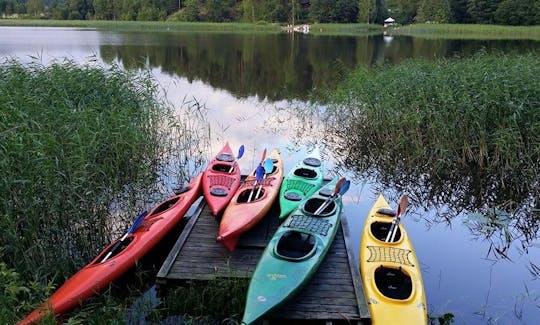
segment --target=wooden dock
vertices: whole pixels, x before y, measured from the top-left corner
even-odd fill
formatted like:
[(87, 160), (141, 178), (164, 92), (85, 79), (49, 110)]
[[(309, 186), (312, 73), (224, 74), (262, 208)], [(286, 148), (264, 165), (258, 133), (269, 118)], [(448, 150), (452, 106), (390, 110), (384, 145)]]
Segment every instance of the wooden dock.
[[(277, 203), (258, 225), (242, 236), (236, 248), (231, 254), (224, 245), (216, 241), (219, 223), (211, 214), (203, 198), (198, 204), (198, 208), (191, 217), (157, 275), (156, 285), (165, 289), (192, 280), (205, 281), (220, 277), (250, 277), (266, 245), (279, 225), (279, 208)], [(369, 314), (363, 291), (358, 269), (353, 258), (352, 249), (348, 240), (349, 229), (346, 219), (342, 215), (341, 224), (331, 248), (316, 274), (302, 291), (286, 305), (267, 316), (266, 322), (273, 323), (301, 320), (304, 322), (323, 323), (369, 324)]]

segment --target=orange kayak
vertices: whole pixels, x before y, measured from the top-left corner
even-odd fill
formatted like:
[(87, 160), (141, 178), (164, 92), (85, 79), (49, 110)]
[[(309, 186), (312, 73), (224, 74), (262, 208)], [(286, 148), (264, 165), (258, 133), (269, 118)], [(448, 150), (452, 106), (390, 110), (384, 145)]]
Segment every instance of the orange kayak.
[(66, 281), (43, 305), (35, 310), (17, 324), (21, 325), (37, 323), (50, 313), (57, 315), (65, 313), (78, 306), (83, 300), (87, 299), (103, 289), (135, 265), (136, 261), (147, 253), (169, 232), (175, 227), (201, 193), (201, 183), (202, 173), (191, 181), (188, 188), (182, 193), (171, 197), (153, 208), (146, 216), (141, 215), (143, 218), (139, 226), (126, 236), (124, 240), (118, 239), (107, 247), (91, 262)]
[(228, 143), (228, 141), (221, 150), (210, 162), (204, 172), (202, 181), (204, 196), (213, 215), (216, 216), (225, 208), (239, 187), (241, 182), (241, 174), (239, 166)]
[(250, 229), (265, 216), (278, 196), (283, 177), (283, 164), (279, 152), (275, 150), (268, 156), (273, 162), (273, 170), (269, 173), (265, 174), (261, 182), (257, 180), (255, 171), (248, 176), (239, 188), (231, 200), (224, 212), (220, 225), (217, 240), (221, 242), (232, 252), (235, 248), (241, 234)]

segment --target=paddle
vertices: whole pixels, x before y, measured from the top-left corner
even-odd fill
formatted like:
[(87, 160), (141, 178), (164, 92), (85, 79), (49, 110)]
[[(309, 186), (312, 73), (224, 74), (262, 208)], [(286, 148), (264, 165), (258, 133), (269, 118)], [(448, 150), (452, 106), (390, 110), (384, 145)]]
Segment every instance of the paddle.
[(105, 262), (108, 258), (109, 259), (112, 254), (116, 252), (116, 251), (129, 235), (135, 232), (135, 231), (140, 225), (143, 221), (147, 215), (147, 212), (145, 211), (136, 218), (133, 224), (122, 238), (116, 243), (102, 260), (101, 262)]
[[(267, 158), (264, 163), (264, 173), (263, 177), (261, 181), (265, 179), (267, 175), (271, 173), (273, 170), (274, 164), (273, 166), (273, 161), (271, 158)], [(255, 196), (255, 198), (256, 200), (259, 196), (263, 186), (262, 181)]]
[(257, 183), (263, 179), (264, 172), (264, 168), (262, 167), (263, 161), (264, 161), (266, 157), (267, 150), (266, 147), (263, 151), (262, 155), (261, 160), (255, 171), (256, 180), (255, 181), (252, 189), (248, 198), (247, 202), (250, 202), (254, 193)]
[(238, 154), (236, 158), (233, 162), (233, 167), (232, 165), (229, 171), (230, 174), (233, 171), (234, 167), (234, 162), (235, 162), (241, 158), (243, 156), (244, 152), (244, 145), (241, 145), (239, 148)]
[(314, 214), (317, 215), (323, 211), (328, 205), (340, 196), (341, 196), (347, 192), (350, 186), (350, 181), (346, 180), (345, 178), (341, 178), (336, 184), (335, 186), (334, 193), (323, 202), (320, 207), (316, 210)]
[(392, 222), (390, 229), (385, 240), (385, 242), (393, 242), (395, 238), (400, 220), (400, 216), (402, 213), (404, 214), (408, 206), (408, 196), (407, 194), (403, 194), (400, 199), (400, 201), (397, 208), (397, 212), (395, 217), (393, 221)]

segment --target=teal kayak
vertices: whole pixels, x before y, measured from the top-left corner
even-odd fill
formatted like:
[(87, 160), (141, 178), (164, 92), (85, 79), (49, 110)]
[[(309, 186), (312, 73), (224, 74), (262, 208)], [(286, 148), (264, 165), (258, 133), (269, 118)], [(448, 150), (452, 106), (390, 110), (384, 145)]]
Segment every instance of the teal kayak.
[[(242, 324), (251, 324), (259, 320), (273, 310), (285, 303), (302, 289), (301, 288), (308, 282), (317, 270), (329, 249), (339, 226), (342, 208), (341, 193), (334, 195), (339, 180), (335, 179), (310, 197), (298, 208), (291, 213), (277, 230), (264, 251), (253, 273), (248, 290)], [(318, 212), (323, 204), (328, 205)]]
[(320, 189), (323, 184), (323, 170), (321, 162), (321, 157), (319, 149), (317, 147), (301, 161), (297, 163), (295, 167), (288, 173), (284, 179), (279, 193), (280, 213), (279, 219), (284, 219), (304, 201), (319, 189)]

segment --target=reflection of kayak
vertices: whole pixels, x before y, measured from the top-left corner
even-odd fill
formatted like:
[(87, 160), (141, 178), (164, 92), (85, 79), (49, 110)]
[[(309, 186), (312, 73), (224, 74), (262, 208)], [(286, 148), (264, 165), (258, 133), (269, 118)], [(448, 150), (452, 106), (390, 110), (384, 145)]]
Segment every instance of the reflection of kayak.
[(231, 251), (235, 248), (241, 234), (252, 228), (260, 219), (266, 215), (278, 195), (283, 176), (283, 164), (279, 152), (275, 150), (267, 157), (273, 160), (273, 169), (270, 173), (265, 175), (264, 179), (260, 182), (256, 182), (255, 171), (246, 178), (237, 191), (224, 211), (222, 219), (220, 223), (219, 232), (217, 240), (221, 242)]
[(38, 322), (48, 313), (53, 311), (57, 315), (65, 313), (76, 307), (84, 300), (92, 296), (103, 289), (135, 265), (136, 261), (147, 253), (169, 232), (175, 227), (193, 203), (200, 195), (201, 173), (189, 185), (184, 192), (174, 196), (154, 207), (144, 218), (138, 227), (122, 241), (118, 240), (109, 245), (91, 262), (66, 281), (41, 307), (35, 310), (18, 324), (30, 324)]
[(224, 209), (240, 185), (241, 179), (240, 169), (238, 164), (228, 143), (228, 141), (220, 152), (211, 160), (204, 172), (202, 181), (204, 196), (213, 215), (216, 216)]
[(370, 211), (363, 228), (360, 250), (360, 271), (367, 302), (371, 316), (372, 324), (427, 324), (428, 320), (427, 316), (426, 301), (419, 264), (411, 242), (405, 229), (400, 222), (393, 242), (386, 243), (385, 240), (395, 214), (381, 193)]
[(323, 171), (321, 161), (320, 151), (317, 147), (304, 159), (297, 164), (286, 176), (283, 181), (280, 191), (279, 199), (281, 212), (279, 218), (283, 219), (286, 217), (295, 209), (300, 205), (302, 201), (309, 197), (319, 189), (323, 183)]
[(281, 305), (300, 291), (303, 286), (309, 281), (318, 268), (330, 247), (339, 226), (342, 205), (340, 196), (317, 215), (313, 214), (333, 192), (337, 181), (336, 179), (306, 200), (300, 207), (292, 212), (278, 229), (270, 241), (262, 255), (252, 276), (247, 295), (246, 304), (242, 324), (252, 324), (268, 313)]

